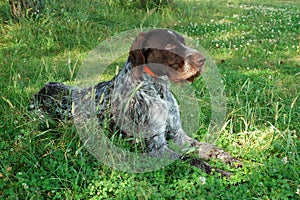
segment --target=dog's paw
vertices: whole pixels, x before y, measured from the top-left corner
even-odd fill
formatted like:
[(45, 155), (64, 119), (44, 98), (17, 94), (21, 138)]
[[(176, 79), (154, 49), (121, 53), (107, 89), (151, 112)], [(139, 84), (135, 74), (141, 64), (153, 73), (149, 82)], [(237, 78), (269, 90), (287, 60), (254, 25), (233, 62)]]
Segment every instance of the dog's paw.
[(235, 167), (242, 167), (242, 165), (241, 161), (236, 158), (232, 156), (228, 153), (221, 149), (213, 145), (205, 143), (198, 143), (197, 147), (198, 145), (197, 153), (199, 157), (206, 160), (215, 159), (220, 159), (223, 163), (228, 164)]
[(215, 174), (215, 173), (219, 174), (223, 177), (229, 178), (232, 174), (232, 173), (219, 169), (213, 168), (207, 163), (206, 162), (196, 158), (193, 158), (189, 156), (183, 156), (181, 159), (181, 160), (186, 161), (188, 161), (191, 166), (201, 169), (203, 171), (208, 174)]

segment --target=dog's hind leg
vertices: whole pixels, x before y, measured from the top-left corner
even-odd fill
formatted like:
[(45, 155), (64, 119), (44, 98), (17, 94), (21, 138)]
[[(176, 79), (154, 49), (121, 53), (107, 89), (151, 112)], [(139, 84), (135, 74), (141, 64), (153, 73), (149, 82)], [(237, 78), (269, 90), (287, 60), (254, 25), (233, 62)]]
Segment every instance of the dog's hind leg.
[(49, 82), (36, 94), (34, 96), (29, 106), (29, 110), (36, 110), (41, 113), (49, 115), (50, 118), (61, 120), (68, 119), (72, 117), (72, 88), (61, 83), (55, 82)]

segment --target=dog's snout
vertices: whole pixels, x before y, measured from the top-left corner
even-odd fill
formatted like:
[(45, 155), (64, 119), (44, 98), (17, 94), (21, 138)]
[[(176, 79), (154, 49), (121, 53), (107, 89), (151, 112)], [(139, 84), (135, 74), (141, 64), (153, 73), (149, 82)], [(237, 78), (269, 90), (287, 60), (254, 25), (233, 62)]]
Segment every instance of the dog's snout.
[(191, 61), (190, 62), (197, 66), (202, 66), (206, 60), (205, 56), (201, 55), (203, 54), (197, 53), (195, 53), (191, 55), (187, 58)]
[(203, 54), (198, 53), (194, 56), (195, 58), (194, 59), (196, 63), (200, 64), (200, 65), (204, 64), (204, 63), (206, 60), (205, 56), (201, 55)]
[(202, 55), (199, 60), (199, 61), (204, 63), (206, 61), (206, 57)]

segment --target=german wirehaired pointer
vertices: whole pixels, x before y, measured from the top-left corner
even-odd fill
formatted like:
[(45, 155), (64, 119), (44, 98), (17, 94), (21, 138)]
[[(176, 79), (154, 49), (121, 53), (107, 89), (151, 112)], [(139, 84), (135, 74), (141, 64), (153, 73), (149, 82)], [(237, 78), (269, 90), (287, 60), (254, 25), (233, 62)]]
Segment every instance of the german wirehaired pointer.
[[(203, 72), (204, 68), (205, 58), (199, 51), (187, 47), (183, 37), (173, 31), (161, 29), (156, 29), (148, 32), (140, 33), (134, 41), (131, 47), (128, 59), (121, 71), (111, 80), (106, 82), (102, 82), (93, 87), (82, 89), (67, 86), (61, 83), (53, 82), (48, 83), (36, 94), (30, 107), (48, 114), (51, 118), (61, 119), (72, 118), (74, 114), (74, 108), (72, 108), (72, 102), (74, 102), (74, 93), (88, 93), (94, 91), (94, 97), (95, 111), (100, 124), (108, 117), (113, 130), (120, 129), (126, 137), (140, 137), (135, 133), (141, 133), (146, 145), (145, 151), (154, 156), (161, 156), (166, 155), (170, 157), (177, 157), (185, 160), (190, 156), (176, 152), (168, 147), (171, 141), (183, 149), (187, 147), (196, 147), (196, 152), (201, 159), (208, 160), (211, 158), (219, 158), (225, 163), (233, 163), (239, 161), (220, 149), (210, 144), (199, 142), (188, 136), (182, 128), (180, 118), (179, 108), (177, 102), (169, 88), (169, 82), (191, 82)], [(210, 166), (206, 162), (193, 158), (189, 158), (190, 163), (204, 170), (208, 173), (212, 171)], [(226, 177), (230, 174), (221, 170), (216, 170)]]

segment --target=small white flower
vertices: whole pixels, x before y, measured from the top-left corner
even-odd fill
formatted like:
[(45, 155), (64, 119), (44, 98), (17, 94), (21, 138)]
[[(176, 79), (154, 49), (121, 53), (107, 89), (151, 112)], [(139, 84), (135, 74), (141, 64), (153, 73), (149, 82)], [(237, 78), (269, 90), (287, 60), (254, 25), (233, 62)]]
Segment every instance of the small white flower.
[(286, 157), (285, 156), (282, 160), (283, 163), (286, 164), (288, 163), (288, 158)]
[(22, 187), (23, 185), (24, 189), (28, 189), (29, 188), (27, 184), (26, 183), (22, 183)]
[(199, 177), (200, 180), (202, 185), (206, 184), (206, 178), (204, 177)]

